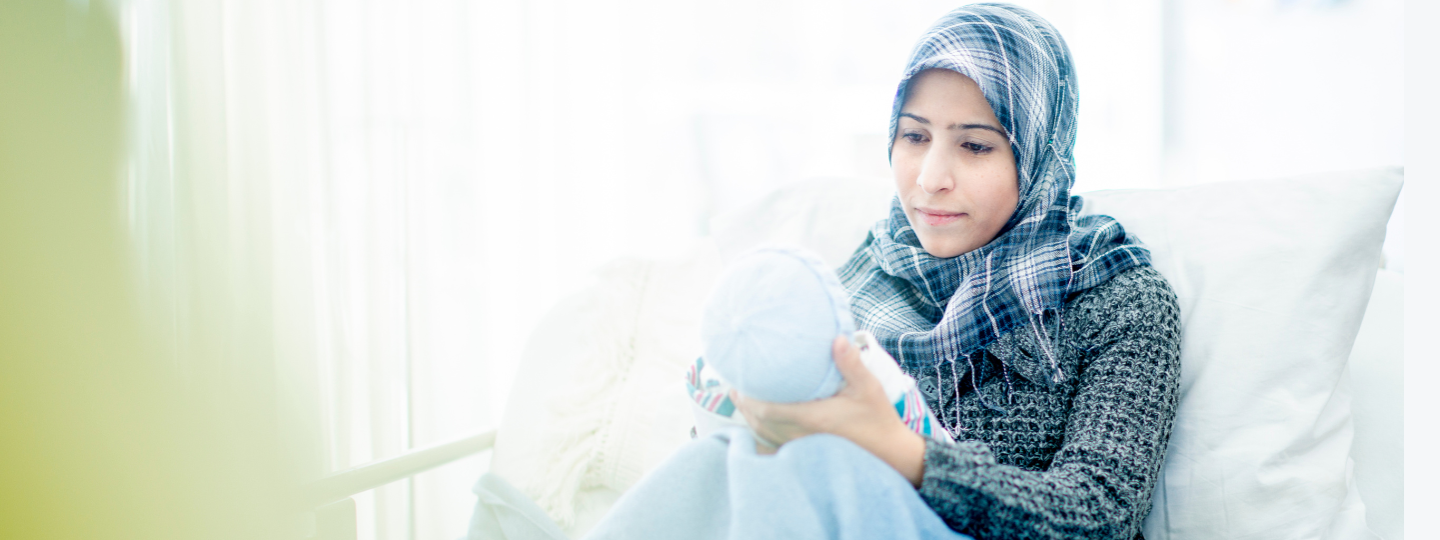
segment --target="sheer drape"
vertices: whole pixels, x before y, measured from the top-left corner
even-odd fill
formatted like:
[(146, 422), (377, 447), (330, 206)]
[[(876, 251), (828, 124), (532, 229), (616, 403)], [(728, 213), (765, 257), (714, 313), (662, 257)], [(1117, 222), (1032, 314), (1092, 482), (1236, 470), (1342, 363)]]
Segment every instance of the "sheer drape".
[[(310, 465), (295, 476), (305, 479), (492, 427), (505, 384), (491, 367), (514, 355), (527, 313), (501, 313), (506, 305), (491, 295), (495, 278), (519, 278), (508, 287), (538, 290), (526, 277), (493, 270), (496, 247), (516, 247), (492, 237), (515, 234), (518, 228), (483, 227), (501, 215), (520, 221), (504, 197), (477, 180), (468, 3), (276, 2), (136, 2), (127, 6), (130, 26), (169, 20), (169, 32), (130, 32), (137, 140), (132, 167), (132, 213), (151, 286), (152, 306), (177, 342), (181, 364), (203, 356), (226, 364), (229, 371), (275, 380), (278, 421)], [(481, 457), (359, 496), (362, 536), (385, 538), (454, 536), (469, 508), (467, 486), (480, 473)]]

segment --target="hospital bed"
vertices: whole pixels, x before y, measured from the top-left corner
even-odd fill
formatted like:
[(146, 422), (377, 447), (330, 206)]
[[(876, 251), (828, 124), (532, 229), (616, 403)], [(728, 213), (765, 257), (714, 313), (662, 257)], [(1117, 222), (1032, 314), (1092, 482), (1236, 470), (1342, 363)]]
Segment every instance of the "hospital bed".
[[(1088, 193), (1086, 210), (1113, 214), (1156, 251), (1157, 265), (1176, 288), (1186, 312), (1184, 367), (1187, 375), (1167, 465), (1146, 530), (1147, 538), (1403, 538), (1402, 369), (1403, 275), (1382, 267), (1380, 243), (1404, 173), (1394, 168), (1285, 179), (1143, 191)], [(315, 483), (305, 495), (314, 508), (317, 538), (355, 538), (353, 495), (479, 452), (493, 451), (490, 470), (529, 495), (572, 537), (581, 537), (628, 488), (690, 438), (693, 421), (680, 377), (698, 350), (698, 318), (707, 287), (727, 259), (757, 244), (780, 243), (805, 246), (837, 266), (862, 239), (868, 226), (884, 214), (891, 188), (884, 180), (818, 179), (794, 184), (712, 222), (712, 233), (677, 258), (616, 260), (601, 270), (590, 285), (555, 306), (529, 337), (509, 403), (498, 429), (338, 473)], [(1221, 382), (1200, 344), (1236, 339), (1224, 328), (1201, 327), (1219, 305), (1233, 308), (1238, 302), (1214, 284), (1200, 284), (1214, 268), (1193, 268), (1193, 260), (1216, 260), (1208, 241), (1229, 233), (1223, 220), (1251, 231), (1238, 242), (1257, 244), (1222, 257), (1255, 259), (1215, 262), (1246, 273), (1233, 281), (1280, 279), (1300, 287), (1290, 303), (1261, 298), (1245, 309), (1287, 319), (1301, 334), (1320, 331), (1322, 344), (1274, 361), (1292, 361), (1280, 379), (1252, 377), (1233, 375), (1237, 382)], [(1257, 412), (1255, 419), (1234, 418), (1217, 398), (1243, 401), (1226, 405)], [(1203, 208), (1190, 216), (1157, 208), (1164, 201)], [(1327, 297), (1333, 312), (1318, 315), (1301, 301)], [(1261, 436), (1249, 431), (1264, 421), (1267, 406), (1277, 417)], [(1312, 238), (1294, 238), (1289, 227), (1321, 227)], [(1294, 402), (1278, 406), (1270, 387)], [(1253, 215), (1277, 204), (1281, 215)], [(1249, 350), (1265, 350), (1265, 344), (1241, 343)], [(1308, 489), (1306, 496), (1275, 497)], [(1309, 387), (1309, 396), (1286, 385)], [(1325, 225), (1339, 215), (1348, 223)], [(1276, 339), (1296, 339), (1283, 331)]]

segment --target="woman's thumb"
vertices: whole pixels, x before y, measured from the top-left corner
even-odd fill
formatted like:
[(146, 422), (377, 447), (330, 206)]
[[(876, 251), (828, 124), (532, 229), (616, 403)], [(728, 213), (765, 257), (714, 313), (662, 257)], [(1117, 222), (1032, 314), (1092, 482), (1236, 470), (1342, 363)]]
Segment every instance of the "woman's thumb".
[(856, 384), (863, 375), (869, 375), (860, 357), (860, 352), (845, 336), (841, 335), (836, 338), (832, 345), (832, 356), (841, 374), (849, 384)]

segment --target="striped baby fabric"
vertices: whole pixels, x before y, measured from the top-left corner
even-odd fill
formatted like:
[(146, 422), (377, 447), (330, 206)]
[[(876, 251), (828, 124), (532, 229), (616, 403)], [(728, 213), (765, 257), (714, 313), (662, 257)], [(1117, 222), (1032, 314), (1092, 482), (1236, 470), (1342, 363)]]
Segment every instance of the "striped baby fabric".
[(735, 408), (728, 396), (729, 386), (724, 384), (712, 373), (707, 372), (704, 357), (698, 357), (687, 371), (686, 381), (687, 391), (695, 405), (706, 412), (724, 417), (732, 417), (735, 412)]

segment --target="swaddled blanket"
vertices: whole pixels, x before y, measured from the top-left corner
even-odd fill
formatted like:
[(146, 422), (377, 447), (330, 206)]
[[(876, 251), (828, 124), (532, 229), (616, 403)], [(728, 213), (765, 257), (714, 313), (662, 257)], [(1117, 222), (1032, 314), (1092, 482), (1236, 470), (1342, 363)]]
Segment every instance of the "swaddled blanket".
[(920, 497), (908, 481), (886, 463), (842, 437), (820, 433), (788, 442), (772, 455), (756, 454), (754, 437), (744, 428), (728, 428), (690, 442), (619, 499), (608, 515), (586, 537), (590, 539), (843, 539), (970, 539), (951, 530)]

